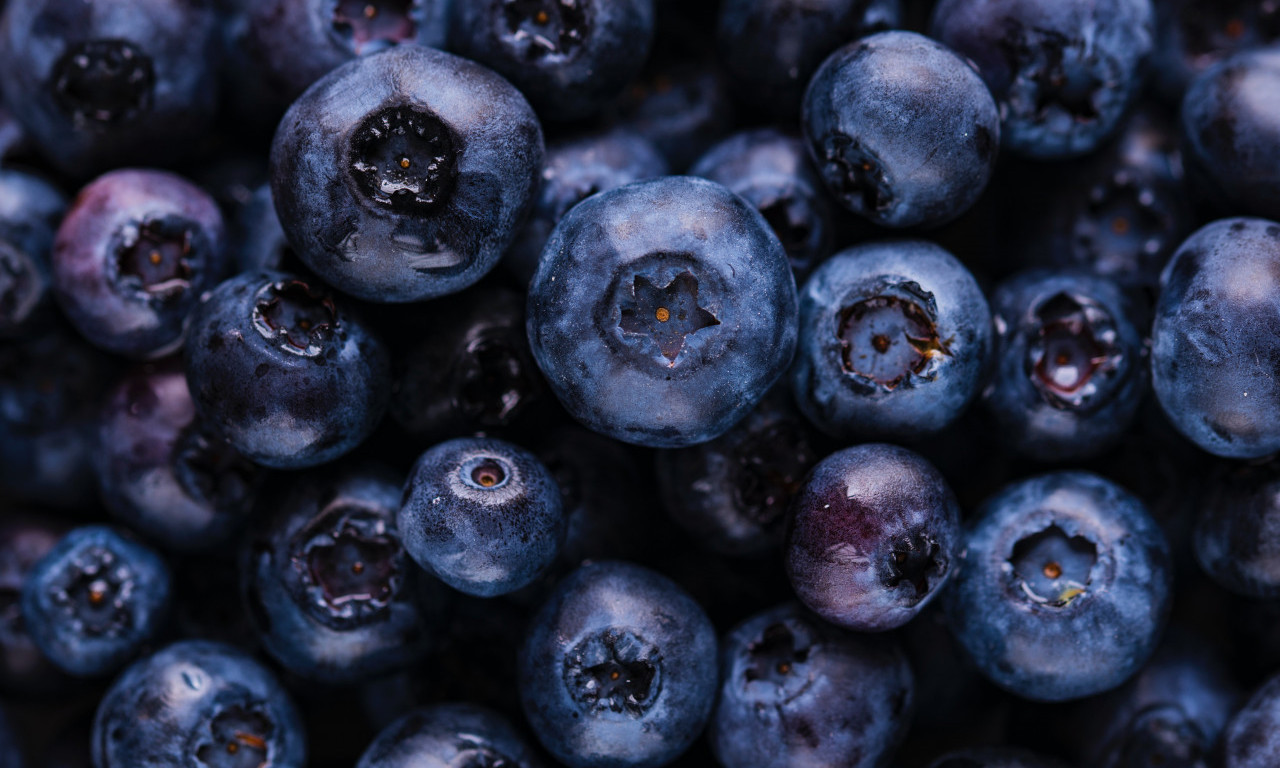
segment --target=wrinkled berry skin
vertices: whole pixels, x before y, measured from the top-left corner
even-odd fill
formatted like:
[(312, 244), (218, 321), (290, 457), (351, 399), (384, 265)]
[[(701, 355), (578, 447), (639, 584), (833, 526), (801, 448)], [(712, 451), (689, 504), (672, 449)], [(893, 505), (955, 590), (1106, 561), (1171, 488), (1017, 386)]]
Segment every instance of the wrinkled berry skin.
[(719, 143), (700, 158), (689, 173), (720, 183), (749, 202), (761, 212), (785, 248), (797, 280), (802, 280), (816, 264), (830, 255), (834, 234), (833, 214), (821, 179), (810, 164), (804, 142), (770, 127), (738, 133)]
[(825, 620), (856, 631), (882, 631), (904, 625), (935, 597), (951, 575), (959, 544), (959, 503), (943, 477), (928, 461), (908, 449), (885, 444), (863, 444), (830, 455), (815, 467), (792, 503), (784, 547), (788, 577), (800, 600)]
[(846, 633), (817, 620), (797, 605), (784, 605), (755, 614), (731, 631), (723, 640), (720, 655), (721, 689), (707, 735), (717, 760), (726, 768), (784, 768), (807, 765), (835, 768), (868, 768), (884, 765), (907, 732), (914, 704), (913, 674), (903, 652), (883, 639)]
[(1007, 747), (991, 747), (989, 748), (961, 749), (947, 754), (931, 764), (930, 768), (1069, 768), (1059, 761), (1044, 757), (1022, 749)]
[(716, 25), (716, 41), (720, 59), (731, 74), (736, 96), (780, 120), (791, 122), (799, 112), (806, 85), (826, 57), (842, 45), (869, 33), (900, 27), (902, 0), (821, 0), (798, 5), (790, 0), (727, 0), (721, 3)]
[(808, 473), (824, 452), (824, 442), (794, 407), (784, 387), (778, 387), (730, 431), (709, 442), (681, 449), (657, 452), (657, 480), (663, 504), (673, 520), (685, 530), (692, 539), (718, 553), (734, 556), (766, 554), (780, 545), (788, 509), (794, 496), (799, 492)]
[(134, 358), (151, 359), (169, 354), (182, 346), (188, 317), (203, 292), (215, 286), (227, 270), (223, 220), (214, 200), (197, 187), (175, 175), (159, 171), (125, 169), (103, 175), (81, 190), (58, 230), (53, 251), (54, 293), (70, 321), (87, 340), (106, 351)]
[(394, 473), (378, 467), (354, 467), (308, 474), (277, 492), (264, 496), (258, 508), (260, 515), (247, 541), (243, 584), (250, 613), (266, 650), (288, 670), (307, 679), (332, 684), (358, 683), (416, 663), (428, 651), (437, 600), (426, 578), (415, 570), (406, 553), (396, 523), (402, 483)]
[(211, 548), (227, 542), (239, 529), (247, 517), (264, 474), (198, 421), (184, 372), (178, 365), (165, 365), (155, 369), (139, 368), (123, 379), (107, 397), (100, 421), (96, 464), (102, 501), (117, 519), (172, 550), (187, 551)]
[(668, 578), (642, 567), (616, 560), (586, 564), (562, 580), (531, 622), (519, 656), (519, 689), (524, 711), (539, 741), (555, 758), (570, 768), (655, 768), (670, 763), (693, 743), (710, 717), (717, 684), (716, 632), (700, 606)]
[[(879, 225), (892, 228), (933, 227), (954, 219), (977, 202), (993, 171), (1002, 133), (996, 103), (980, 77), (963, 58), (939, 43), (912, 32), (888, 31), (861, 38), (837, 50), (824, 62), (810, 81), (803, 103), (803, 127), (810, 154), (833, 196), (846, 208)], [(911, 131), (903, 130), (903, 115), (911, 115)]]
[(1161, 531), (1138, 498), (1096, 474), (1057, 471), (1010, 485), (985, 502), (968, 528), (951, 588), (942, 599), (953, 633), (970, 658), (989, 679), (1018, 696), (1039, 701), (1062, 701), (1092, 695), (1118, 686), (1142, 666), (1154, 650), (1170, 604), (1170, 553)]
[(30, 637), (51, 662), (73, 676), (90, 677), (108, 674), (120, 668), (158, 633), (167, 617), (172, 592), (170, 571), (162, 558), (148, 548), (106, 526), (85, 526), (71, 531), (33, 567), (22, 589), (22, 614)]
[(631, 131), (616, 129), (611, 131), (553, 143), (547, 147), (538, 194), (528, 220), (503, 259), (503, 264), (520, 286), (528, 286), (551, 232), (568, 211), (587, 197), (634, 182), (664, 176), (667, 172), (667, 162), (652, 142)]
[(1158, 43), (1152, 58), (1151, 73), (1153, 84), (1162, 99), (1173, 106), (1180, 103), (1190, 82), (1204, 70), (1239, 51), (1262, 47), (1273, 43), (1280, 35), (1280, 8), (1265, 0), (1173, 0), (1155, 3)]
[(1209, 195), (1231, 212), (1280, 219), (1280, 139), (1280, 105), (1273, 97), (1280, 85), (1280, 52), (1268, 48), (1236, 54), (1202, 73), (1191, 84), (1182, 103), (1182, 124), (1188, 164), (1195, 182), (1207, 182)]
[(250, 764), (259, 768), (302, 768), (306, 763), (306, 742), (302, 721), (288, 695), (269, 670), (242, 652), (222, 644), (196, 640), (179, 642), (135, 663), (118, 678), (100, 702), (94, 721), (92, 743), (94, 768), (168, 768), (180, 759), (186, 765), (228, 768)]
[(541, 576), (554, 564), (565, 538), (567, 526), (560, 491), (546, 467), (531, 453), (507, 442), (490, 438), (457, 438), (433, 447), (418, 458), (406, 483), (398, 520), (406, 550), (420, 566), (460, 592), (488, 598), (523, 588)]
[(66, 532), (64, 526), (55, 522), (48, 516), (12, 511), (0, 525), (0, 693), (17, 696), (45, 694), (57, 691), (65, 679), (39, 650), (27, 630), (21, 607), (21, 593), (23, 585), (32, 569), (61, 539)]
[(1113, 445), (1130, 429), (1148, 388), (1145, 341), (1135, 322), (1137, 312), (1118, 285), (1103, 278), (1072, 272), (1029, 271), (1009, 279), (996, 288), (991, 297), (995, 331), (994, 371), (981, 399), (997, 430), (997, 436), (1015, 452), (1041, 461), (1069, 461), (1098, 455)]
[(53, 320), (51, 292), (51, 253), (54, 235), (66, 207), (66, 199), (59, 190), (41, 178), (25, 172), (0, 169), (0, 339), (22, 337), (49, 326)]
[(289, 109), (276, 132), (271, 151), (271, 186), (279, 219), (299, 258), (313, 271), (340, 290), (365, 300), (380, 302), (421, 301), (461, 290), (477, 281), (499, 262), (532, 203), (543, 158), (543, 140), (539, 121), (520, 93), (498, 75), (473, 62), (427, 48), (403, 46), (348, 62), (315, 83)]
[(527, 328), (534, 356), (552, 388), (570, 414), (590, 428), (624, 442), (654, 447), (679, 447), (704, 442), (724, 433), (756, 404), (785, 369), (794, 354), (796, 305), (793, 279), (784, 250), (759, 212), (723, 186), (692, 177), (665, 177), (596, 194), (571, 210), (553, 232), (529, 290)]
[(510, 80), (528, 98), (543, 119), (557, 121), (579, 119), (595, 113), (637, 76), (648, 57), (654, 31), (654, 0), (539, 0), (518, 3), (507, 0), (465, 0), (458, 2), (451, 31), (451, 44), (459, 54), (489, 67)]
[(1217, 221), (1202, 228), (1184, 242), (1166, 268), (1152, 328), (1152, 375), (1154, 390), (1167, 417), (1181, 433), (1208, 452), (1228, 458), (1258, 458), (1280, 450), (1280, 424), (1274, 416), (1280, 407), (1280, 392), (1271, 360), (1280, 330), (1280, 306), (1274, 298), (1280, 275), (1275, 266), (1280, 256), (1280, 224), (1262, 219), (1235, 218)]
[(353, 449), (373, 431), (385, 410), (390, 384), (390, 369), (387, 349), (344, 300), (331, 294), (321, 283), (276, 272), (249, 272), (225, 281), (207, 296), (191, 315), (191, 337), (185, 351), (187, 377), (198, 414), (242, 454), (258, 464), (276, 468), (301, 468), (325, 463)]
[(440, 704), (410, 712), (385, 728), (362, 755), (355, 768), (417, 768), (430, 764), (468, 766), (498, 766), (502, 768), (537, 768), (541, 763), (516, 730), (499, 714), (472, 704)]
[(925, 241), (884, 241), (847, 248), (820, 265), (805, 283), (800, 295), (800, 344), (790, 378), (799, 408), (817, 428), (842, 441), (878, 437), (906, 440), (937, 433), (960, 416), (979, 391), (991, 349), (991, 312), (973, 275), (946, 250)]
[(1197, 558), (1205, 572), (1222, 587), (1234, 593), (1257, 599), (1269, 600), (1280, 597), (1280, 539), (1272, 533), (1280, 517), (1280, 464), (1274, 459), (1261, 464), (1222, 464), (1217, 467), (1198, 503), (1198, 519), (1192, 540)]
[(941, 0), (934, 9), (929, 35), (973, 62), (1001, 108), (1003, 145), (1015, 154), (1042, 160), (1071, 158), (1090, 153), (1115, 132), (1141, 88), (1143, 67), (1154, 46), (1154, 14), (1151, 0), (1070, 0), (1048, 3), (1037, 0)]
[(48, 162), (71, 177), (82, 178), (125, 165), (169, 165), (191, 152), (207, 129), (217, 107), (218, 19), (212, 4), (179, 0), (114, 0), (85, 3), (74, 0), (15, 0), (8, 2), (0, 28), (0, 87), (10, 111), (19, 119)]

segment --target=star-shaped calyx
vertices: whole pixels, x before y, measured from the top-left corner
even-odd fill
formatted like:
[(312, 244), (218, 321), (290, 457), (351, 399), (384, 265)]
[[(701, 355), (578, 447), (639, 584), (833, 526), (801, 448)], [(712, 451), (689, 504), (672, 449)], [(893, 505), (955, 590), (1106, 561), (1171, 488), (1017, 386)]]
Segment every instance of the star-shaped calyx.
[(720, 321), (709, 311), (698, 305), (698, 279), (686, 269), (674, 277), (667, 285), (659, 287), (642, 275), (635, 275), (631, 300), (622, 306), (619, 327), (625, 335), (647, 336), (657, 344), (663, 356), (674, 366), (688, 336), (707, 328), (719, 325)]

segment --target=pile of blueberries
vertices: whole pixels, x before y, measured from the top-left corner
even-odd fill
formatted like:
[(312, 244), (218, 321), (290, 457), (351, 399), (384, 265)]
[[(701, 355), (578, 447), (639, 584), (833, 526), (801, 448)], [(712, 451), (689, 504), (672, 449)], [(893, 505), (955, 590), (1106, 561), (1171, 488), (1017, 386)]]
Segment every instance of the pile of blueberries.
[(0, 0), (0, 768), (1161, 768), (1280, 768), (1280, 148), (1280, 3), (1276, 0)]

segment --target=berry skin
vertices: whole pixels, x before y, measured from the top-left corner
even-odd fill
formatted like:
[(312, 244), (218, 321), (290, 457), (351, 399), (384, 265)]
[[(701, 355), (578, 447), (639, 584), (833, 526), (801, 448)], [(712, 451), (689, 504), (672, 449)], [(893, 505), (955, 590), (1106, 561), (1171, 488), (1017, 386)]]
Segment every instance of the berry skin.
[(1221, 463), (1211, 477), (1198, 503), (1198, 519), (1192, 540), (1197, 558), (1204, 571), (1222, 587), (1234, 593), (1261, 600), (1273, 600), (1280, 596), (1280, 540), (1272, 532), (1280, 519), (1280, 461), (1272, 459), (1260, 464)]
[(885, 241), (847, 248), (819, 266), (804, 285), (800, 297), (800, 344), (790, 376), (798, 407), (814, 425), (838, 440), (882, 437), (903, 441), (937, 433), (958, 418), (980, 390), (991, 347), (991, 319), (989, 307), (973, 275), (946, 250), (925, 241)]
[(268, 670), (245, 654), (226, 645), (204, 641), (182, 641), (133, 664), (115, 682), (100, 702), (93, 725), (93, 763), (96, 768), (170, 768), (178, 760), (194, 768), (302, 768), (306, 763), (306, 742), (301, 720), (287, 693)]
[(414, 710), (385, 728), (363, 754), (355, 768), (417, 768), (428, 765), (455, 766), (459, 768), (537, 768), (540, 762), (518, 733), (501, 715), (472, 704), (441, 704), (430, 707)]
[(113, 673), (127, 662), (159, 633), (169, 609), (172, 589), (169, 569), (160, 555), (105, 526), (86, 526), (71, 531), (33, 567), (22, 588), (22, 612), (28, 633), (44, 655), (67, 673), (83, 678)]
[(1146, 342), (1134, 319), (1136, 311), (1119, 287), (1104, 278), (1069, 272), (1030, 271), (1014, 277), (998, 286), (991, 298), (996, 330), (995, 369), (981, 399), (1001, 438), (1013, 451), (1040, 461), (1065, 461), (1099, 455), (1123, 437), (1134, 421), (1147, 390)]
[(704, 442), (724, 433), (757, 403), (790, 363), (795, 347), (794, 281), (782, 247), (759, 212), (723, 186), (692, 177), (668, 177), (629, 185), (591, 197), (571, 210), (553, 232), (529, 290), (527, 330), (535, 359), (566, 410), (583, 424), (614, 439), (652, 447), (679, 447)]
[(659, 62), (657, 71), (636, 81), (620, 99), (610, 122), (643, 136), (657, 146), (667, 160), (672, 172), (684, 171), (715, 142), (729, 134), (735, 127), (734, 105), (728, 92), (727, 79), (714, 64), (714, 59), (704, 58), (694, 61)]
[(21, 171), (0, 170), (0, 339), (28, 336), (51, 325), (53, 318), (51, 294), (51, 253), (54, 234), (66, 208), (66, 201), (61, 192), (41, 178)]
[(1018, 155), (1043, 160), (1076, 157), (1090, 153), (1115, 132), (1141, 88), (1143, 68), (1154, 44), (1154, 16), (1152, 0), (941, 0), (934, 9), (929, 35), (973, 62), (1000, 106), (1004, 146)]
[(1280, 675), (1269, 679), (1258, 688), (1242, 709), (1237, 712), (1228, 724), (1223, 736), (1223, 768), (1268, 768), (1280, 762)]
[(695, 741), (710, 717), (716, 689), (716, 637), (712, 625), (697, 603), (666, 577), (642, 567), (617, 561), (587, 563), (561, 581), (531, 622), (519, 659), (519, 690), (525, 713), (540, 742), (555, 758), (570, 768), (657, 768), (673, 761)]
[(708, 735), (716, 759), (726, 768), (788, 768), (802, 764), (831, 768), (870, 768), (883, 765), (906, 734), (914, 703), (912, 671), (901, 651), (884, 639), (846, 633), (815, 619), (796, 605), (785, 605), (755, 614), (725, 636), (720, 652), (721, 684)]
[(246, 601), (263, 645), (286, 669), (306, 679), (332, 684), (354, 684), (411, 666), (427, 652), (440, 600), (430, 581), (411, 566), (396, 525), (401, 485), (395, 474), (377, 467), (356, 467), (312, 473), (263, 498), (259, 506), (261, 514), (246, 542), (247, 564), (243, 579)]
[(140, 368), (124, 378), (109, 395), (102, 411), (98, 435), (97, 468), (102, 500), (116, 518), (172, 550), (187, 551), (211, 548), (228, 542), (238, 531), (248, 515), (265, 473), (245, 459), (197, 419), (184, 372), (176, 365), (168, 364), (155, 368)]
[(450, 41), (459, 54), (492, 68), (522, 91), (544, 119), (555, 121), (580, 119), (595, 113), (637, 76), (648, 57), (654, 31), (654, 0), (460, 0), (453, 18)]
[[(803, 126), (810, 154), (833, 196), (846, 208), (879, 225), (892, 228), (933, 227), (956, 218), (978, 200), (994, 169), (1001, 133), (999, 113), (989, 90), (969, 63), (942, 44), (910, 31), (887, 31), (861, 38), (833, 52), (816, 72), (806, 91), (803, 107)], [(903, 130), (903, 119), (911, 120), (911, 130)]]
[(1158, 40), (1151, 67), (1153, 84), (1164, 101), (1176, 106), (1181, 102), (1190, 82), (1206, 69), (1239, 51), (1267, 46), (1280, 37), (1280, 7), (1266, 0), (1174, 0), (1155, 3)]
[(784, 550), (788, 577), (800, 600), (824, 619), (845, 628), (861, 631), (884, 631), (907, 623), (935, 596), (950, 577), (959, 544), (959, 505), (947, 482), (929, 462), (907, 449), (885, 444), (865, 444), (834, 453), (815, 466), (792, 503)]
[(303, 468), (327, 462), (353, 449), (373, 431), (385, 410), (391, 380), (387, 349), (343, 299), (335, 296), (319, 282), (276, 272), (249, 272), (226, 281), (205, 297), (191, 317), (192, 334), (185, 352), (186, 372), (198, 414), (242, 454), (256, 463), (275, 468)]
[(1206, 70), (1191, 83), (1183, 102), (1181, 115), (1188, 164), (1192, 181), (1207, 188), (1208, 195), (1232, 214), (1249, 214), (1280, 220), (1280, 172), (1275, 169), (1280, 160), (1280, 105), (1273, 97), (1280, 85), (1280, 53), (1267, 48), (1239, 53)]
[(458, 438), (433, 447), (418, 459), (406, 483), (398, 520), (406, 550), (420, 566), (460, 592), (482, 597), (492, 597), (523, 588), (544, 574), (554, 564), (565, 539), (567, 524), (559, 489), (546, 467), (531, 453), (510, 443), (490, 438)]
[(543, 156), (543, 137), (537, 118), (520, 93), (498, 75), (473, 62), (427, 48), (402, 46), (351, 61), (318, 80), (289, 109), (277, 130), (271, 152), (271, 185), (280, 223), (302, 262), (341, 291), (371, 302), (418, 302), (458, 291), (474, 283), (494, 267), (514, 237), (533, 200)]
[(1262, 219), (1235, 218), (1217, 221), (1202, 228), (1185, 241), (1166, 268), (1152, 331), (1152, 375), (1155, 392), (1166, 416), (1181, 433), (1208, 452), (1228, 458), (1259, 458), (1280, 450), (1280, 422), (1274, 417), (1280, 406), (1280, 391), (1271, 362), (1280, 333), (1280, 307), (1275, 298), (1280, 282), (1280, 224)]
[(976, 666), (993, 682), (1020, 697), (1040, 701), (1061, 701), (1084, 697), (1115, 688), (1136, 672), (1153, 653), (1170, 605), (1171, 556), (1163, 535), (1139, 499), (1100, 476), (1077, 471), (1044, 474), (1010, 485), (985, 502), (969, 525), (952, 585), (942, 600), (954, 635)]
[(35, 696), (59, 691), (66, 681), (59, 671), (38, 649), (27, 630), (21, 607), (21, 594), (23, 585), (32, 569), (66, 534), (65, 526), (52, 520), (48, 516), (12, 511), (0, 524), (0, 695)]
[(203, 292), (214, 287), (226, 272), (223, 220), (214, 200), (203, 191), (178, 176), (158, 171), (128, 169), (109, 172), (81, 190), (58, 230), (53, 253), (54, 287), (57, 299), (74, 326), (88, 341), (110, 352), (134, 358), (153, 359), (169, 354), (182, 347), (189, 314)]

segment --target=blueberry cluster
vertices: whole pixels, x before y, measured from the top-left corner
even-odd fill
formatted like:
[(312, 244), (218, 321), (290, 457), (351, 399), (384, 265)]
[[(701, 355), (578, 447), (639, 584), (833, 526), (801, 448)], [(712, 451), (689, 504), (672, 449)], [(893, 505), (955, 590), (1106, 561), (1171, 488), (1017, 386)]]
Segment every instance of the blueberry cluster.
[(1280, 0), (0, 0), (0, 768), (1280, 768)]

